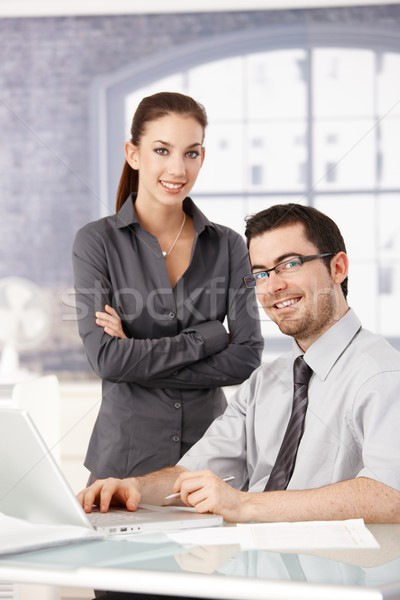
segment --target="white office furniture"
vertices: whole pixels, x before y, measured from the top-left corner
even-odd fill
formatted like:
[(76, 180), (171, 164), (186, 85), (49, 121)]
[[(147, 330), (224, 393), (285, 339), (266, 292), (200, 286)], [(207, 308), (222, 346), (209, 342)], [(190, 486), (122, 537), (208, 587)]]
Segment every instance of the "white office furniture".
[(170, 541), (163, 533), (146, 537), (141, 534), (124, 539), (108, 539), (18, 555), (0, 559), (0, 580), (29, 583), (76, 588), (97, 589), (181, 596), (193, 596), (209, 599), (246, 600), (367, 600), (400, 599), (400, 525), (377, 525), (369, 527), (381, 545), (380, 549), (341, 551), (324, 551), (305, 554), (287, 554), (261, 550), (241, 551), (240, 546), (184, 547)]

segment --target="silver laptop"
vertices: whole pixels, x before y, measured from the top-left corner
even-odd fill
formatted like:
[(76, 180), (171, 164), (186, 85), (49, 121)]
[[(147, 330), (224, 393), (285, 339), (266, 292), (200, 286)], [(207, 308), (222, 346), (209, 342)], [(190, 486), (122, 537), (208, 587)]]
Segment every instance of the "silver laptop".
[(161, 531), (169, 529), (204, 527), (222, 525), (223, 521), (222, 517), (216, 515), (195, 513), (192, 509), (143, 505), (134, 512), (112, 509), (107, 513), (96, 512), (86, 515), (47, 447), (28, 413), (24, 410), (0, 408), (0, 512), (35, 523), (63, 524), (83, 526), (109, 534), (127, 534), (146, 531)]

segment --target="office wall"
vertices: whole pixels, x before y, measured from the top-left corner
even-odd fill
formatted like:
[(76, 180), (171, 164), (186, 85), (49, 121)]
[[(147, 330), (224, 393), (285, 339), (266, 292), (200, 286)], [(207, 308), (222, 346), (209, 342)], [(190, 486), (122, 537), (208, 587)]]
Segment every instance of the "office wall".
[(221, 34), (256, 30), (266, 26), (304, 23), (361, 24), (380, 27), (400, 28), (400, 5), (382, 5), (365, 7), (300, 10), (218, 13), (0, 19), (0, 120), (1, 128), (0, 173), (0, 279), (12, 275), (29, 278), (47, 291), (53, 307), (53, 326), (51, 335), (41, 347), (24, 355), (25, 362), (39, 369), (68, 377), (72, 371), (75, 377), (87, 374), (90, 370), (82, 351), (70, 303), (69, 291), (72, 285), (71, 248), (74, 234), (79, 227), (100, 215), (99, 201), (94, 192), (92, 164), (94, 154), (91, 115), (92, 87), (97, 78), (132, 64), (163, 56), (166, 52), (203, 41), (215, 42)]

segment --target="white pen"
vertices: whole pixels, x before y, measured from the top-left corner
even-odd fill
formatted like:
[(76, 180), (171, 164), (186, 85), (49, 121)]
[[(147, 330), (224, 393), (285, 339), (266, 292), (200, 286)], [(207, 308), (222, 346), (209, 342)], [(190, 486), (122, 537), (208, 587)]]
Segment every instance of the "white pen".
[[(164, 498), (164, 500), (167, 500), (176, 498), (180, 497), (180, 492), (176, 493), (171, 494)], [(225, 482), (228, 482), (233, 480), (236, 478), (233, 476), (226, 476), (221, 479)]]

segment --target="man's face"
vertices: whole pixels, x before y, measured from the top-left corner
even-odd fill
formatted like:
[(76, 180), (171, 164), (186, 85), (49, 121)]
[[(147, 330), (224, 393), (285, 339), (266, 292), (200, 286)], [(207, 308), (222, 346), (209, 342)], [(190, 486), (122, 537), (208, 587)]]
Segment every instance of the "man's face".
[[(306, 263), (292, 272), (270, 272), (270, 276), (257, 284), (256, 290), (257, 298), (267, 314), (278, 326), (283, 333), (294, 337), (304, 351), (337, 320), (343, 316), (348, 307), (340, 290), (340, 278), (336, 277), (336, 255), (331, 259), (331, 269), (329, 270), (321, 258)], [(319, 254), (320, 250), (306, 238), (303, 225), (299, 223), (278, 228), (254, 238), (250, 241), (249, 252), (253, 273), (266, 270), (290, 258)]]

